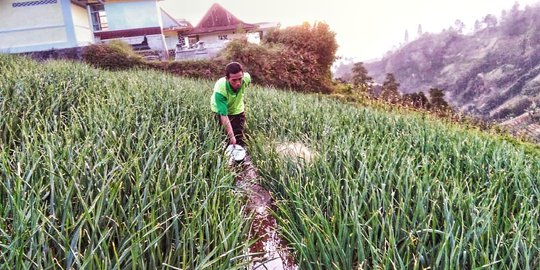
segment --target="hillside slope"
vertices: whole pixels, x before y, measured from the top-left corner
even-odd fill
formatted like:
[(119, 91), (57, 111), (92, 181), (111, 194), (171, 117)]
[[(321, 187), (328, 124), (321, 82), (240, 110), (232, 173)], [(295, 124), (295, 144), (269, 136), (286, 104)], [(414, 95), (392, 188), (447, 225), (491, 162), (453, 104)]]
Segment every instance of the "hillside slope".
[[(250, 220), (244, 220), (233, 173), (226, 169), (222, 151), (222, 132), (216, 124), (208, 105), (213, 82), (179, 78), (153, 71), (106, 72), (67, 62), (48, 62), (41, 64), (17, 57), (0, 55), (0, 241), (0, 262), (16, 269), (37, 268), (117, 268), (244, 269)], [(490, 135), (446, 124), (422, 115), (390, 113), (344, 104), (321, 95), (305, 95), (254, 86), (247, 93), (247, 117), (248, 149), (261, 177), (262, 184), (271, 190), (276, 200), (275, 215), (282, 233), (287, 238), (300, 269), (419, 268), (469, 269), (494, 266), (498, 268), (539, 269), (540, 203), (540, 154)], [(281, 157), (276, 147), (288, 142), (302, 144), (316, 153), (310, 163)]]
[(405, 93), (425, 91), (432, 87), (446, 90), (447, 99), (456, 109), (488, 119), (500, 120), (521, 115), (534, 102), (540, 102), (540, 5), (519, 10), (516, 6), (501, 17), (499, 21), (493, 16), (488, 20), (484, 20), (484, 26), (469, 35), (461, 34), (459, 29), (451, 28), (437, 34), (426, 34), (389, 54), (380, 61), (366, 64), (369, 73), (377, 82), (382, 82), (386, 73), (393, 73), (400, 84), (400, 90)]
[(506, 127), (513, 133), (518, 136), (521, 136), (529, 138), (536, 142), (540, 144), (540, 112), (527, 112), (519, 116), (503, 122), (502, 121), (501, 126)]

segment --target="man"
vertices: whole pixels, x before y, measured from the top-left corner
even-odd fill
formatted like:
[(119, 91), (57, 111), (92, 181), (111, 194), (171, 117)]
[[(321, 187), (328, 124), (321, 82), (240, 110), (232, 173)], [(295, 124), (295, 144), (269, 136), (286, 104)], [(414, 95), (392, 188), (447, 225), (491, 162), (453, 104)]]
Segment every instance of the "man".
[(230, 62), (225, 69), (225, 77), (220, 78), (215, 84), (211, 98), (211, 109), (215, 114), (218, 121), (223, 127), (228, 138), (229, 145), (239, 145), (245, 148), (245, 141), (244, 130), (245, 124), (244, 97), (245, 89), (251, 84), (251, 77), (247, 72), (243, 72), (242, 66), (236, 62)]

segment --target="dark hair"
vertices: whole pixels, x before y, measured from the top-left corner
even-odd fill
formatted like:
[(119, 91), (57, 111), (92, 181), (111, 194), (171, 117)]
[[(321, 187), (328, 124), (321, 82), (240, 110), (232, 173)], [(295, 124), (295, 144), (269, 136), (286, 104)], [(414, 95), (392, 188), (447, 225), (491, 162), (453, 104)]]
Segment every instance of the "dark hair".
[(227, 79), (228, 78), (230, 74), (235, 74), (239, 72), (243, 71), (241, 64), (237, 62), (232, 62), (228, 64), (227, 65), (225, 69)]

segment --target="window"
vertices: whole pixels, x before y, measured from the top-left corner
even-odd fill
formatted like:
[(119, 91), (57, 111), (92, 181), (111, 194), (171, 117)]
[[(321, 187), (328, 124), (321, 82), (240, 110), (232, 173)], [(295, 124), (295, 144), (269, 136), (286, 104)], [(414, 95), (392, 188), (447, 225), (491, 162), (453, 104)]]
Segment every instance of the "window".
[(15, 8), (20, 7), (24, 7), (40, 5), (51, 4), (56, 4), (57, 2), (57, 0), (42, 0), (40, 1), (30, 1), (22, 2), (12, 3), (12, 7)]
[(224, 34), (226, 35), (218, 35), (219, 40), (229, 40), (228, 37), (228, 35)]
[(187, 44), (185, 44), (185, 39), (183, 33), (179, 32), (177, 33), (178, 41), (177, 46), (183, 47)]
[(188, 39), (188, 43), (190, 48), (195, 48), (197, 46), (198, 38), (199, 37), (189, 37)]
[(105, 10), (103, 5), (91, 5), (90, 8), (90, 13), (92, 21), (92, 23), (94, 31), (103, 31), (108, 30), (108, 23)]

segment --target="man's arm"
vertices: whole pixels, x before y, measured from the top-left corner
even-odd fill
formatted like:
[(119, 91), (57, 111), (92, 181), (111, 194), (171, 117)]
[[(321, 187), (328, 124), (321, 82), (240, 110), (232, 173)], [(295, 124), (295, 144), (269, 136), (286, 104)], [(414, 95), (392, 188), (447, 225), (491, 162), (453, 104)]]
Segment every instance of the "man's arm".
[(229, 117), (228, 118), (228, 113), (227, 98), (223, 95), (217, 92), (214, 92), (214, 96), (217, 107), (221, 125), (224, 127), (227, 136), (228, 136), (230, 145), (231, 144), (236, 144), (236, 140)]
[(226, 133), (229, 138), (229, 143), (235, 145), (236, 143), (236, 139), (234, 135), (233, 129), (228, 116), (226, 115), (220, 115), (220, 121), (222, 125), (225, 129)]

